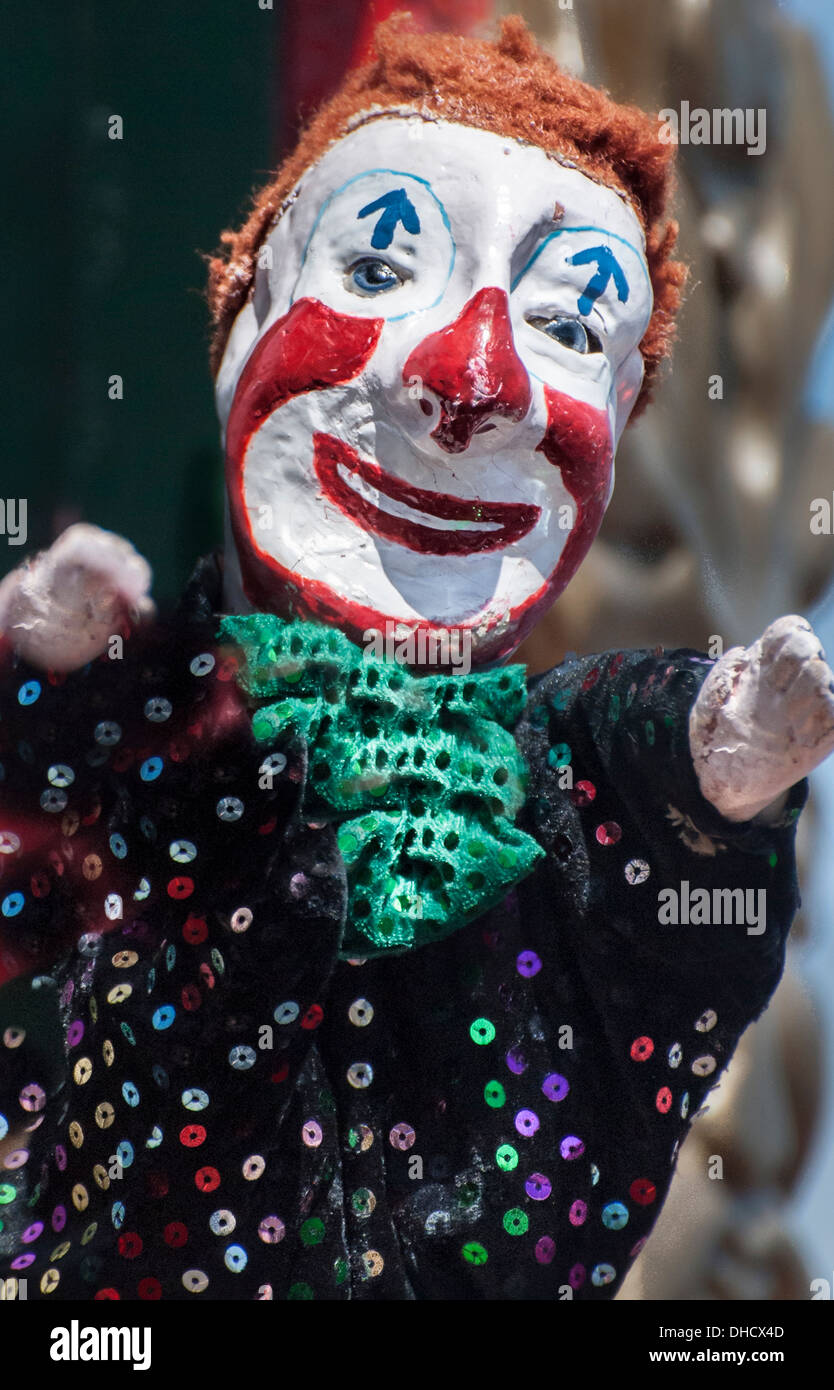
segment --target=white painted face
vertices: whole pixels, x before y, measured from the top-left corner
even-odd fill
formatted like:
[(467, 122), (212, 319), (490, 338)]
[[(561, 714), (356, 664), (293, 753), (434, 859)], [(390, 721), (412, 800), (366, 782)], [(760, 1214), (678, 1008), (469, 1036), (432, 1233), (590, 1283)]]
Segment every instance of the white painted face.
[(464, 629), (475, 662), (507, 657), (572, 576), (597, 532), (613, 487), (613, 453), (642, 382), (641, 340), (651, 315), (652, 299), (641, 225), (624, 199), (533, 147), (469, 127), (399, 115), (369, 121), (341, 140), (308, 172), (261, 251), (253, 297), (236, 318), (217, 380), (218, 410), (225, 427), (229, 516), (240, 573), (231, 565), (230, 603), (324, 619), (360, 641), (367, 629)]

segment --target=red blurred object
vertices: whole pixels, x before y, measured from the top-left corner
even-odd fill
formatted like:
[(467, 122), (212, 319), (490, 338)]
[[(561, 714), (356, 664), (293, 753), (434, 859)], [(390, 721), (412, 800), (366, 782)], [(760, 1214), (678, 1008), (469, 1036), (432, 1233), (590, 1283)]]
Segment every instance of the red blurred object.
[(493, 0), (397, 0), (341, 0), (336, 8), (327, 0), (286, 0), (282, 22), (277, 29), (275, 62), (274, 155), (276, 164), (286, 155), (305, 120), (335, 91), (346, 71), (369, 58), (375, 25), (398, 11), (408, 11), (417, 30), (469, 34), (488, 25), (495, 15)]

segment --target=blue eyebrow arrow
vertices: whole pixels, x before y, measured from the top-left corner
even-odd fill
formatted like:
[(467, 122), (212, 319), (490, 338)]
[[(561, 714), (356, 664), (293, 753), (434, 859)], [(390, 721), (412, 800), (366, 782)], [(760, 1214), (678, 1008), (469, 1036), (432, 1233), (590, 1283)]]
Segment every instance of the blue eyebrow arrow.
[(597, 266), (596, 272), (586, 286), (578, 301), (578, 311), (583, 314), (589, 313), (594, 303), (605, 290), (612, 277), (620, 302), (625, 303), (629, 296), (628, 282), (622, 268), (609, 247), (602, 245), (585, 249), (568, 258), (571, 265), (581, 265), (595, 262)]
[(363, 218), (377, 212), (382, 212), (371, 238), (371, 246), (375, 249), (385, 249), (391, 244), (398, 223), (402, 222), (404, 229), (411, 234), (418, 234), (421, 230), (418, 214), (403, 188), (399, 188), (385, 194), (359, 211), (358, 218)]

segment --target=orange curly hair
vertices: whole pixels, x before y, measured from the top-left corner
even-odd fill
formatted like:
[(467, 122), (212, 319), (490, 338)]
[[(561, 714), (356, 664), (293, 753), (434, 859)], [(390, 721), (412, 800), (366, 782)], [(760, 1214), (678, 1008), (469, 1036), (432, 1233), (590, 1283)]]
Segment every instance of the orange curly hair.
[(678, 223), (664, 218), (673, 180), (674, 146), (659, 141), (657, 122), (636, 107), (618, 104), (601, 91), (567, 75), (538, 46), (520, 16), (504, 18), (497, 42), (411, 30), (408, 15), (397, 15), (376, 27), (374, 58), (348, 74), (338, 92), (319, 109), (272, 180), (256, 196), (250, 214), (241, 229), (222, 233), (223, 252), (209, 259), (208, 296), (213, 325), (210, 356), (213, 373), (218, 370), (232, 324), (252, 290), (259, 247), (272, 230), (292, 189), (330, 146), (357, 125), (357, 117), (386, 108), (464, 124), (537, 145), (597, 181), (626, 195), (644, 229), (654, 300), (653, 314), (641, 343), (646, 373), (633, 415), (646, 405), (659, 365), (670, 349), (687, 268), (670, 257), (677, 239)]

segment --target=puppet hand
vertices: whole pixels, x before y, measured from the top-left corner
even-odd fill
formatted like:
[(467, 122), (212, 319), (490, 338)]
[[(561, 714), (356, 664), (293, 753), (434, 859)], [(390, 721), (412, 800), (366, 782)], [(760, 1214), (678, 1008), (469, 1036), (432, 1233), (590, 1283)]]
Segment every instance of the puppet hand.
[(49, 549), (7, 575), (0, 585), (0, 629), (24, 660), (42, 669), (66, 672), (79, 668), (104, 651), (111, 636), (123, 633), (126, 627), (152, 616), (156, 609), (149, 595), (151, 568), (129, 542), (114, 534), (81, 522), (68, 528)]
[(771, 624), (760, 639), (747, 649), (733, 648), (719, 660), (707, 678), (692, 709), (689, 728), (690, 749), (703, 796), (730, 821), (743, 821), (766, 812), (775, 818), (784, 806), (784, 793), (819, 764), (834, 748), (834, 675), (826, 662), (818, 637), (804, 618), (788, 615)]

